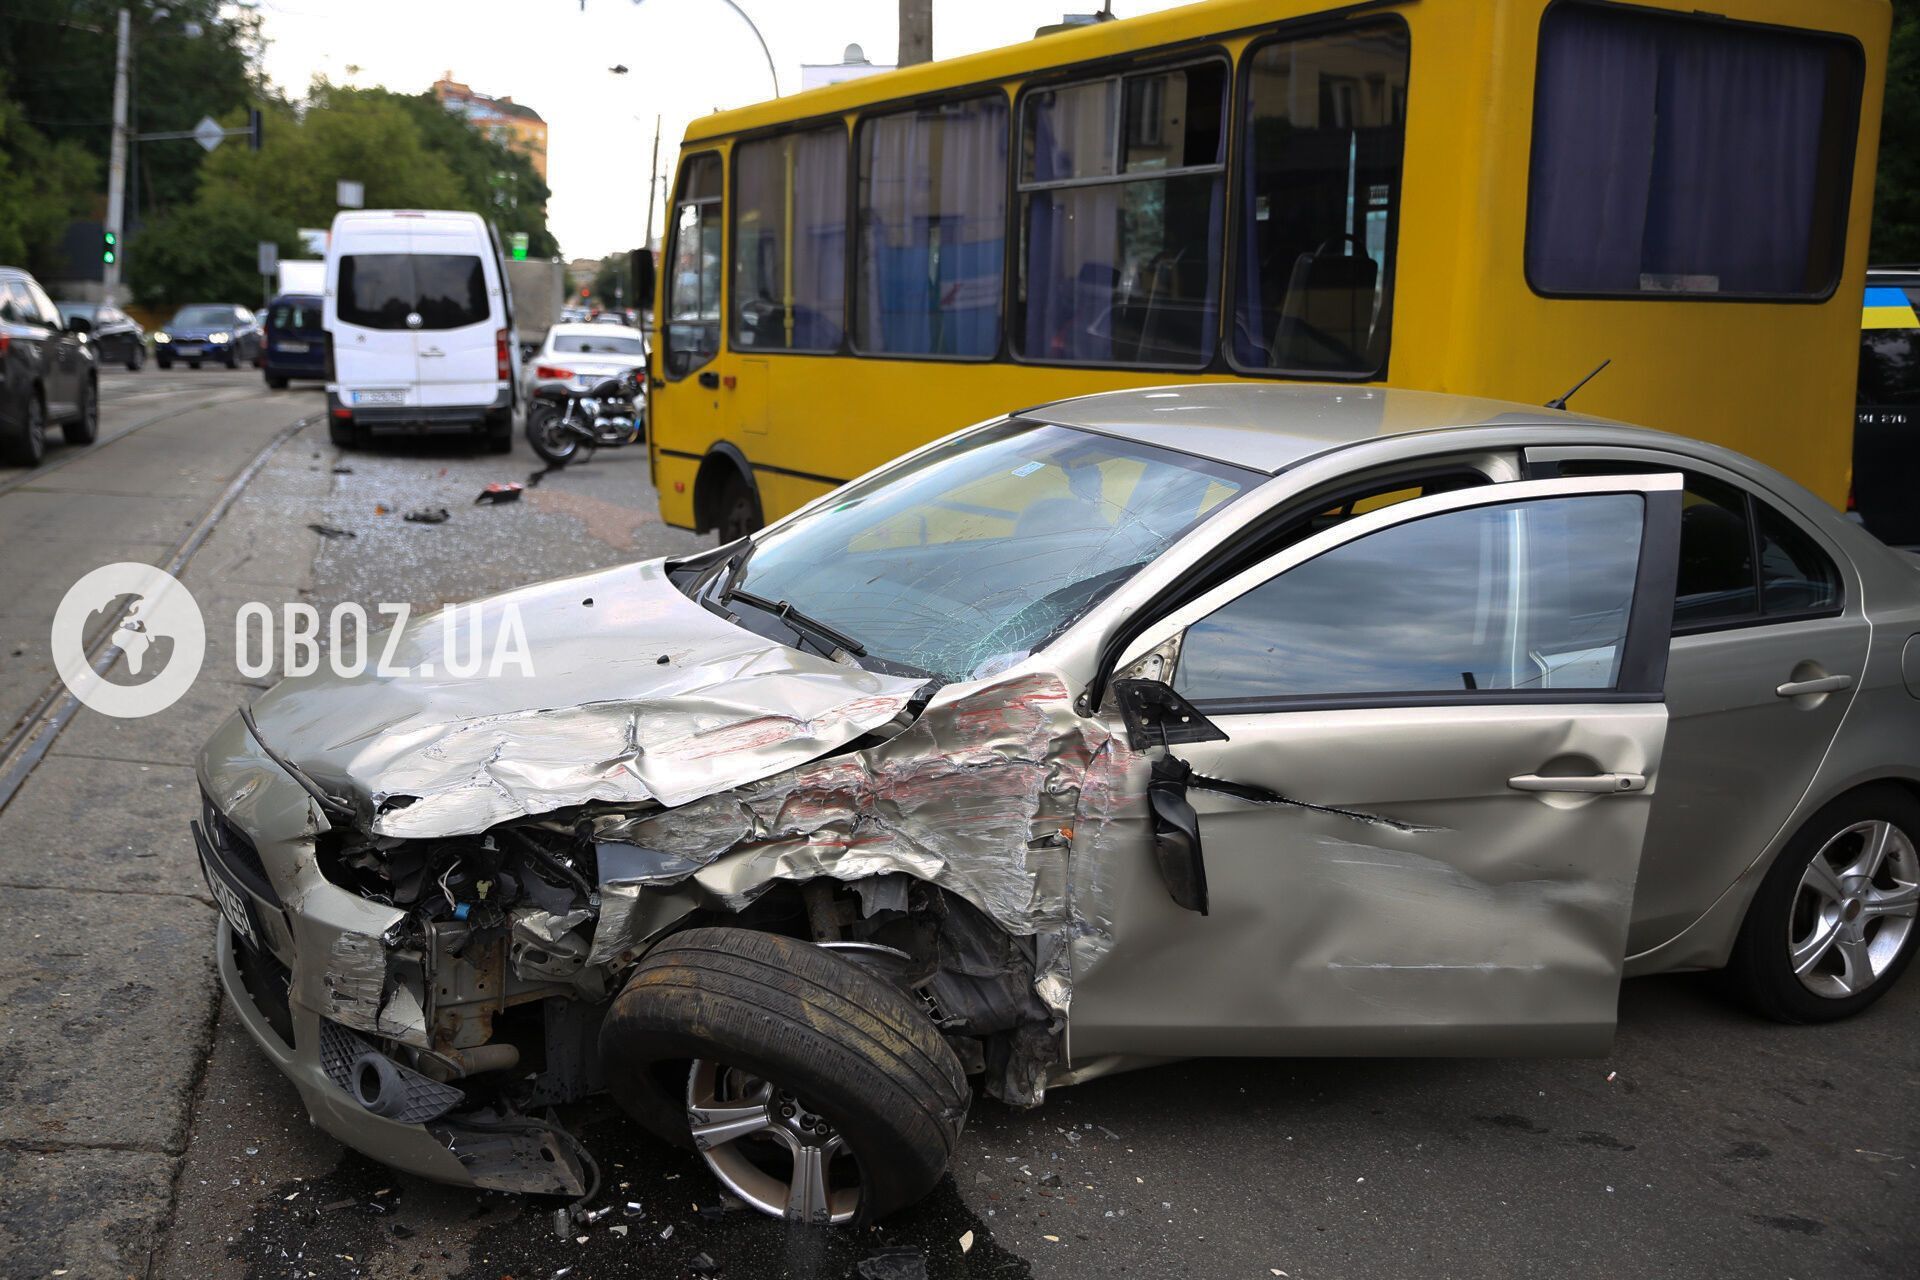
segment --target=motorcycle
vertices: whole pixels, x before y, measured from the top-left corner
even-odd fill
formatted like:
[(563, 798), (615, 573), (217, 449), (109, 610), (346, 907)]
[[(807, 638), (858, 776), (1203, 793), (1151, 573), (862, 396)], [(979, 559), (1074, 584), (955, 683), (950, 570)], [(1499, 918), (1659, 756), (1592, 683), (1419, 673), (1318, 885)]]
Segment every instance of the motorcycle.
[(623, 447), (644, 441), (644, 392), (646, 373), (643, 368), (601, 382), (587, 390), (576, 390), (558, 383), (537, 387), (527, 412), (526, 434), (530, 447), (551, 467), (561, 467), (598, 449)]

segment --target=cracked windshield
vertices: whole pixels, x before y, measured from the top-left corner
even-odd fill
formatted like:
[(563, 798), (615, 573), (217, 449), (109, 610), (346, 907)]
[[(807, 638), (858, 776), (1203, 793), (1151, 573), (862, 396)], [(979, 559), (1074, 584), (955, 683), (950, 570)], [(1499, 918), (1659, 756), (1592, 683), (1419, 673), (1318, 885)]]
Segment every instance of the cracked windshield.
[(784, 602), (861, 644), (870, 658), (951, 681), (986, 677), (1009, 667), (1059, 633), (1193, 526), (1265, 477), (1238, 467), (1078, 430), (1014, 422), (937, 449), (902, 471), (889, 472), (760, 540), (729, 591)]

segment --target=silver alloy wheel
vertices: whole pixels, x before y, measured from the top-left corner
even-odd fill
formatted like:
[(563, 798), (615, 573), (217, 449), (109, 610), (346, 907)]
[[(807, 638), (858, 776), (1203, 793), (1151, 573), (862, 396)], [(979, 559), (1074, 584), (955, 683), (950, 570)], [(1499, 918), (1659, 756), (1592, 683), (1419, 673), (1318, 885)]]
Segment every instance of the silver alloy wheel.
[(1912, 836), (1888, 821), (1871, 820), (1853, 824), (1833, 836), (1812, 858), (1796, 892), (1788, 924), (1789, 963), (1805, 988), (1823, 997), (1840, 1000), (1863, 993), (1894, 963), (1913, 935), (1920, 894), (1920, 853)]
[(687, 1084), (687, 1110), (690, 1132), (705, 1161), (726, 1189), (754, 1208), (769, 1215), (818, 1225), (851, 1221), (859, 1209), (859, 1172), (843, 1136), (799, 1099), (766, 1080), (708, 1060), (695, 1060)]

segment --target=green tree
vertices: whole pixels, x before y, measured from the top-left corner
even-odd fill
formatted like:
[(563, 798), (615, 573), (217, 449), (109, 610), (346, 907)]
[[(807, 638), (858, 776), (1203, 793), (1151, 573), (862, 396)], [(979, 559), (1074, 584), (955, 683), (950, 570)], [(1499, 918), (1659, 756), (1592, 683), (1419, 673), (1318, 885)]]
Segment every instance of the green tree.
[(0, 263), (23, 266), (39, 275), (53, 275), (68, 221), (87, 213), (97, 185), (99, 166), (83, 147), (71, 140), (53, 141), (25, 123), (23, 110), (5, 96), (4, 79), (0, 79)]
[[(73, 142), (97, 159), (102, 175), (110, 147), (117, 13), (123, 5), (132, 10), (132, 128), (141, 132), (191, 129), (204, 114), (220, 118), (264, 97), (258, 78), (259, 18), (252, 10), (210, 0), (13, 0), (0, 3), (0, 72), (26, 121), (56, 143)], [(139, 144), (134, 159), (135, 185), (128, 198), (129, 224), (194, 198), (204, 152), (190, 141)]]
[(1869, 258), (1875, 264), (1920, 262), (1920, 0), (1895, 0), (1895, 14), (1882, 121)]
[(137, 302), (161, 308), (195, 302), (235, 302), (248, 306), (260, 297), (264, 284), (257, 272), (257, 245), (263, 241), (274, 241), (282, 258), (302, 257), (297, 224), (286, 216), (261, 207), (232, 192), (216, 189), (152, 222), (130, 246), (127, 278)]
[(591, 284), (595, 299), (606, 308), (620, 305), (637, 307), (640, 303), (629, 296), (632, 291), (631, 274), (629, 268), (629, 255), (625, 253), (608, 254), (602, 261)]

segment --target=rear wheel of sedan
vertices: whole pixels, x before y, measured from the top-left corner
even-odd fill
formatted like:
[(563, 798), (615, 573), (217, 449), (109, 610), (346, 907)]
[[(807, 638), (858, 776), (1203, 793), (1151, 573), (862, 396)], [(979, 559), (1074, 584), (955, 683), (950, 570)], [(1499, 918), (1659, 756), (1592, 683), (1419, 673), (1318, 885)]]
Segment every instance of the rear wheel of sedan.
[(1920, 801), (1898, 786), (1880, 784), (1853, 792), (1824, 807), (1795, 835), (1767, 875), (1747, 914), (1728, 969), (1740, 995), (1757, 1012), (1785, 1023), (1827, 1022), (1856, 1013), (1883, 995), (1912, 960), (1916, 945), (1916, 909), (1920, 904)]
[(96, 384), (90, 379), (82, 384), (80, 410), (76, 419), (63, 425), (63, 435), (69, 445), (89, 445), (98, 438), (98, 397)]
[(45, 404), (36, 391), (27, 395), (21, 422), (13, 438), (5, 442), (5, 460), (13, 465), (37, 466), (45, 454), (46, 420)]
[(672, 936), (647, 954), (615, 1001), (601, 1029), (600, 1046), (611, 1092), (636, 1119), (669, 1141), (693, 1144), (728, 1191), (764, 1213), (820, 1224), (878, 1219), (923, 1197), (945, 1172), (971, 1097), (960, 1063), (917, 1001), (901, 988), (831, 952), (790, 938), (734, 928), (698, 928)]

